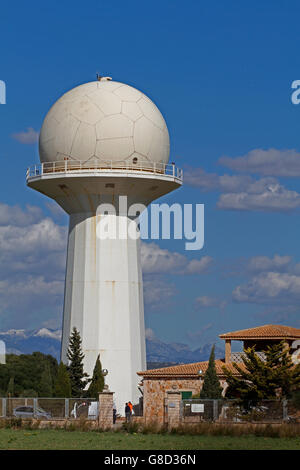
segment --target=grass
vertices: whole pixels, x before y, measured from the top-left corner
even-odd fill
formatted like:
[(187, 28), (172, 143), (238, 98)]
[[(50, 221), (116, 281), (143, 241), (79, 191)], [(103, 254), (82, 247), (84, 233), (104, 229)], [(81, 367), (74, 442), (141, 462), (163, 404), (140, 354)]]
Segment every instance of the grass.
[(300, 437), (283, 438), (259, 437), (252, 435), (235, 437), (231, 436), (222, 436), (163, 434), (149, 434), (118, 432), (101, 432), (89, 431), (91, 432), (56, 430), (41, 430), (7, 429), (0, 429), (0, 449), (29, 450), (140, 450), (251, 450), (300, 450)]

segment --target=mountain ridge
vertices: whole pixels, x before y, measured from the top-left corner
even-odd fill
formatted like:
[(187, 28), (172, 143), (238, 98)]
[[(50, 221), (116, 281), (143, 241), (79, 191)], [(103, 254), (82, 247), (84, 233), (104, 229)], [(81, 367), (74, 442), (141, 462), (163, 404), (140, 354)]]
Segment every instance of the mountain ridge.
[[(19, 354), (30, 354), (35, 351), (39, 351), (45, 354), (51, 354), (59, 361), (60, 357), (61, 337), (61, 331), (44, 328), (33, 330), (16, 330), (12, 329), (5, 332), (0, 332), (0, 340), (4, 341), (6, 348), (6, 353)], [(169, 343), (164, 342), (156, 338), (146, 339), (147, 362), (158, 364), (161, 363), (173, 363), (171, 364), (199, 362), (208, 360), (212, 344), (205, 344), (193, 350), (186, 344), (177, 342)], [(224, 357), (224, 351), (217, 346), (215, 350), (216, 359)]]

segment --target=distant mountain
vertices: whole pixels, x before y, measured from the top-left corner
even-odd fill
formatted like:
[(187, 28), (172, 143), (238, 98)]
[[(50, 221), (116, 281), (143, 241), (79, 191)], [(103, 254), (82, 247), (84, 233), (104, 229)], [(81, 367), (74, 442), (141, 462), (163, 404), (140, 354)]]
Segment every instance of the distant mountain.
[[(58, 360), (60, 359), (61, 331), (43, 328), (36, 330), (9, 330), (5, 332), (0, 332), (0, 340), (4, 341), (6, 345), (6, 352), (16, 354), (29, 354), (35, 351), (39, 351), (45, 354), (50, 354)], [(198, 362), (208, 360), (212, 344), (206, 344), (193, 351), (188, 345), (180, 343), (165, 343), (157, 339), (146, 339), (147, 362), (151, 364), (151, 368), (155, 367), (155, 364), (159, 363), (164, 365), (157, 365), (157, 367), (181, 363), (185, 363)], [(220, 358), (224, 357), (224, 352), (220, 347), (215, 347), (216, 358)]]
[[(162, 363), (188, 363), (204, 361), (208, 360), (211, 350), (212, 344), (206, 344), (193, 351), (188, 345), (180, 343), (165, 343), (157, 339), (146, 339), (147, 361), (153, 363), (157, 362)], [(215, 353), (216, 358), (224, 358), (224, 350), (216, 346)]]
[(58, 360), (60, 355), (61, 334), (61, 330), (52, 330), (44, 328), (37, 330), (9, 330), (5, 332), (0, 332), (0, 340), (4, 341), (6, 348), (6, 353), (21, 354), (29, 354), (36, 351), (39, 351), (45, 354), (49, 354), (53, 356)]

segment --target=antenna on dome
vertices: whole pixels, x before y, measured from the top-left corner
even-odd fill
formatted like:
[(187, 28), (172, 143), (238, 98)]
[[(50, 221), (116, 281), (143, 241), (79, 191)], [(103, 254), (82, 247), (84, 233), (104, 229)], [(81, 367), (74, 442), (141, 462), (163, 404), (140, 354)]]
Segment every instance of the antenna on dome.
[(111, 81), (112, 79), (111, 77), (105, 76), (101, 76), (98, 72), (96, 75), (97, 81)]

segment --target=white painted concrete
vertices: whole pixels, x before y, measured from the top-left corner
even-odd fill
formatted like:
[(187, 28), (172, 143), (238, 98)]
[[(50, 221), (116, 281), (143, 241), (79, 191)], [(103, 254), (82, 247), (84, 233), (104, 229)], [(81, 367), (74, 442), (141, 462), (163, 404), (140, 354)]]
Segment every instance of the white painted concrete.
[(144, 323), (143, 292), (139, 247), (139, 240), (99, 240), (96, 235), (96, 228), (101, 216), (90, 213), (79, 213), (70, 215), (70, 220), (64, 313), (62, 352), (62, 361), (67, 362), (68, 339), (73, 325), (78, 327), (83, 341), (82, 345), (85, 356), (84, 363), (86, 372), (91, 375), (99, 352), (102, 366), (109, 370), (105, 380), (111, 391), (115, 391), (115, 398), (119, 414), (123, 414), (125, 403), (130, 400), (137, 404), (140, 395), (138, 388), (139, 379), (136, 372), (146, 368), (146, 361)]
[(67, 159), (85, 161), (92, 159), (96, 161), (103, 160), (126, 160), (130, 161), (134, 158), (155, 162), (167, 163), (169, 156), (169, 134), (164, 118), (154, 103), (145, 95), (141, 91), (122, 83), (111, 81), (96, 81), (79, 86), (63, 95), (51, 108), (45, 118), (40, 134), (39, 146), (41, 162), (61, 161)]
[[(119, 414), (124, 414), (125, 401), (137, 403), (139, 397), (137, 372), (146, 368), (143, 292), (139, 242), (133, 239), (98, 239), (97, 234), (97, 225), (102, 216), (97, 212), (101, 203), (112, 203), (116, 208), (116, 214), (110, 216), (119, 223), (129, 223), (128, 217), (119, 211), (118, 196), (127, 195), (129, 207), (135, 203), (147, 205), (152, 201), (179, 187), (182, 181), (171, 166), (171, 174), (167, 174), (166, 164), (169, 158), (169, 134), (164, 118), (154, 103), (140, 91), (121, 83), (104, 80), (81, 85), (63, 95), (52, 107), (45, 118), (40, 134), (40, 159), (43, 167), (28, 173), (27, 183), (31, 187), (55, 200), (70, 216), (65, 291), (62, 354), (63, 361), (67, 361), (67, 349), (72, 328), (76, 326), (79, 330), (82, 338), (85, 371), (91, 375), (99, 352), (103, 368), (108, 369), (106, 382), (114, 393)], [(117, 163), (126, 160), (119, 168), (100, 168), (106, 162)], [(84, 162), (97, 164), (99, 168), (87, 169), (81, 167)], [(66, 165), (68, 161), (74, 163), (77, 169), (69, 170)], [(54, 168), (50, 162), (62, 162)]]
[(65, 173), (45, 173), (28, 179), (28, 185), (54, 199), (70, 216), (65, 292), (62, 350), (62, 359), (66, 362), (66, 354), (71, 330), (75, 326), (79, 329), (83, 342), (84, 366), (87, 373), (91, 375), (98, 354), (100, 353), (102, 366), (109, 371), (105, 381), (114, 393), (119, 414), (124, 414), (124, 404), (129, 400), (137, 404), (140, 395), (138, 388), (139, 379), (136, 372), (146, 369), (144, 321), (143, 291), (139, 240), (100, 240), (97, 236), (97, 224), (102, 218), (97, 212), (100, 203), (109, 203), (115, 205), (117, 223), (128, 222), (127, 217), (119, 213), (118, 195), (127, 195), (129, 205), (136, 203), (148, 204), (153, 200), (179, 187), (182, 181), (172, 175), (154, 174), (150, 172), (103, 170), (85, 170)]

